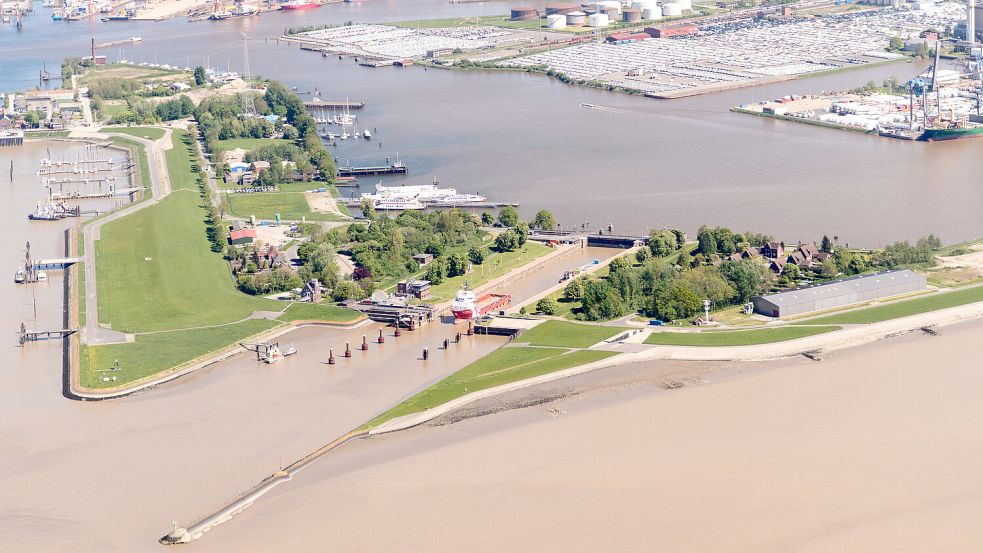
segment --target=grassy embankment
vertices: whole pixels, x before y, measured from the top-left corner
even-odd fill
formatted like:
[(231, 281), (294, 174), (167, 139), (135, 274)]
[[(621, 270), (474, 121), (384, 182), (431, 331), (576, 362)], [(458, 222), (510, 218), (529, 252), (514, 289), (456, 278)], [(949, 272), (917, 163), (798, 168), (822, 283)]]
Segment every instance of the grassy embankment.
[(363, 428), (372, 428), (389, 420), (435, 407), (470, 393), (555, 372), (601, 360), (618, 354), (614, 352), (582, 349), (611, 337), (626, 329), (621, 327), (579, 324), (560, 321), (547, 321), (521, 335), (516, 341), (538, 347), (503, 347), (461, 369), (447, 378), (413, 396), (367, 423)]
[(165, 129), (150, 127), (104, 127), (101, 132), (126, 134), (150, 140), (157, 140), (163, 137), (165, 133)]
[(371, 428), (398, 417), (424, 411), (471, 393), (501, 385), (523, 380), (600, 360), (617, 354), (613, 352), (582, 350), (573, 351), (563, 348), (539, 348), (503, 347), (465, 367), (447, 378), (411, 397), (390, 410), (369, 421), (363, 428)]
[(650, 345), (704, 346), (709, 347), (738, 346), (765, 344), (792, 340), (839, 330), (838, 326), (785, 326), (781, 327), (747, 330), (725, 331), (721, 330), (696, 332), (656, 332), (647, 337), (644, 343)]
[[(222, 255), (210, 251), (204, 224), (205, 213), (198, 194), (189, 153), (181, 140), (182, 133), (174, 133), (174, 148), (166, 153), (173, 193), (156, 204), (105, 225), (96, 246), (98, 298), (100, 322), (118, 330), (137, 335), (134, 343), (85, 347), (82, 352), (82, 384), (90, 387), (116, 386), (155, 374), (227, 346), (258, 332), (279, 325), (283, 322), (247, 319), (256, 310), (282, 311), (285, 303), (244, 295), (237, 290)], [(346, 322), (360, 318), (356, 313), (330, 305), (300, 306), (289, 306), (283, 318), (289, 321), (297, 311), (304, 311), (302, 318)], [(95, 370), (109, 368), (117, 358), (123, 368), (114, 383), (101, 383)]]
[(828, 324), (866, 324), (884, 321), (968, 304), (983, 301), (983, 286), (973, 286), (947, 292), (938, 292), (928, 295), (894, 302), (801, 321), (799, 324), (819, 325)]
[(581, 348), (585, 348), (610, 338), (632, 328), (614, 326), (582, 324), (553, 320), (548, 320), (521, 334), (515, 341), (522, 343), (528, 343), (534, 346), (547, 346)]

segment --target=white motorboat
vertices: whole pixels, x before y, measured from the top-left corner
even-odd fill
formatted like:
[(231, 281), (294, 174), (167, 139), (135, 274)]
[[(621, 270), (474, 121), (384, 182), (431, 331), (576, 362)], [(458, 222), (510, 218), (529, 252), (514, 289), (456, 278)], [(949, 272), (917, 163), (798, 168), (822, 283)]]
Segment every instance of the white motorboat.
[(397, 211), (414, 210), (423, 210), (426, 206), (418, 200), (414, 198), (388, 197), (383, 197), (374, 200), (373, 206), (377, 210), (393, 210)]

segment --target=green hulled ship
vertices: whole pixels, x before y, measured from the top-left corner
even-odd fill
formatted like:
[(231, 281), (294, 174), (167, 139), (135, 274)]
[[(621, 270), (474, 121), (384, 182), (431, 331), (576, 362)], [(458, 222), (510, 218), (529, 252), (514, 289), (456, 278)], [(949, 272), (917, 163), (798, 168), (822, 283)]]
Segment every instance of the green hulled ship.
[(983, 125), (978, 125), (974, 126), (957, 126), (946, 128), (927, 128), (919, 138), (919, 140), (928, 141), (935, 141), (950, 140), (970, 138), (983, 138)]

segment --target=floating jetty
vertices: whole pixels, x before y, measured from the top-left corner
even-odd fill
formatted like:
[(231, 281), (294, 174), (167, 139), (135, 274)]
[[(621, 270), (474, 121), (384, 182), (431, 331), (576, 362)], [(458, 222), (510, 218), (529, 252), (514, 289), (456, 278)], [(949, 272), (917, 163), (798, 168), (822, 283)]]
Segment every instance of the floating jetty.
[(398, 174), (404, 174), (408, 172), (405, 163), (397, 161), (387, 166), (374, 166), (362, 167), (346, 166), (338, 167), (337, 174), (342, 177), (373, 175)]
[(366, 106), (364, 102), (336, 101), (312, 100), (310, 101), (305, 101), (304, 104), (305, 108), (312, 109), (362, 109)]
[(21, 322), (18, 341), (21, 346), (29, 342), (57, 339), (62, 339), (78, 331), (77, 329), (63, 329), (44, 331), (28, 331), (24, 322)]
[(122, 189), (112, 190), (106, 192), (98, 192), (88, 193), (74, 192), (68, 193), (54, 192), (50, 195), (52, 200), (74, 199), (78, 200), (85, 199), (90, 199), (107, 198), (128, 196), (138, 192), (142, 189), (135, 187)]

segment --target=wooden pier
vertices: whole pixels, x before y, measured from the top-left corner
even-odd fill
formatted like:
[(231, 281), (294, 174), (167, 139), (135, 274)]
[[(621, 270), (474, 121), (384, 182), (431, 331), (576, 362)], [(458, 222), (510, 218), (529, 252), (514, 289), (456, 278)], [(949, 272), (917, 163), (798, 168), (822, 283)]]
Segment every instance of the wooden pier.
[(366, 106), (364, 102), (336, 101), (312, 100), (304, 102), (305, 108), (312, 109), (362, 109)]
[(77, 332), (79, 329), (62, 329), (42, 331), (28, 331), (23, 321), (20, 326), (20, 330), (18, 338), (18, 343), (22, 346), (29, 342), (44, 341), (56, 339), (63, 339)]

